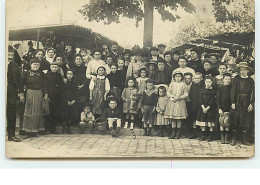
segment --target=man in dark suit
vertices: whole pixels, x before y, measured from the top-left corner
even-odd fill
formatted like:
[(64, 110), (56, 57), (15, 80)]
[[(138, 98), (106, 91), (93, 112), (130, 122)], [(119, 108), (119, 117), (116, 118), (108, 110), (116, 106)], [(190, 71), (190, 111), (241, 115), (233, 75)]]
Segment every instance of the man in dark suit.
[(15, 62), (18, 66), (20, 68), (22, 64), (22, 61), (20, 56), (18, 52), (18, 50), (20, 46), (20, 45), (21, 44), (17, 43), (13, 45), (13, 51), (14, 55), (13, 58), (14, 64)]
[(7, 121), (8, 141), (20, 142), (22, 140), (19, 138), (15, 137), (16, 119), (16, 114), (17, 108), (16, 101), (17, 103), (18, 93), (21, 100), (19, 101), (24, 102), (24, 98), (23, 87), (21, 81), (21, 74), (18, 65), (14, 61), (14, 51), (12, 47), (13, 46), (8, 46), (8, 59), (7, 80), (7, 107), (6, 111)]
[(118, 43), (114, 42), (113, 44), (112, 42), (111, 49), (110, 47), (111, 51), (109, 53), (112, 58), (114, 63), (117, 63), (117, 60), (119, 56), (117, 49), (118, 51)]

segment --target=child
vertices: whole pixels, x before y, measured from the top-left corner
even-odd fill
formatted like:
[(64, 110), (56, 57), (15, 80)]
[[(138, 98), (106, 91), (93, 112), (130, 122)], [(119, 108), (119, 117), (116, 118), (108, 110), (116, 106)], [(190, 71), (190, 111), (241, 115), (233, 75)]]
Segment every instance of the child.
[(232, 141), (231, 145), (235, 145), (236, 143), (236, 139), (237, 131), (239, 128), (242, 132), (242, 144), (248, 145), (247, 138), (247, 134), (250, 130), (252, 127), (253, 120), (250, 120), (253, 118), (254, 94), (254, 83), (253, 79), (248, 76), (248, 74), (251, 69), (246, 62), (240, 62), (239, 64), (240, 74), (235, 78), (232, 86), (231, 95), (232, 109), (235, 110), (235, 119), (233, 124)]
[(172, 124), (172, 134), (170, 138), (168, 139), (175, 139), (173, 138), (179, 139), (180, 137), (181, 126), (182, 126), (181, 120), (186, 119), (187, 115), (187, 112), (185, 99), (187, 98), (188, 94), (185, 84), (182, 82), (183, 78), (183, 76), (182, 72), (175, 71), (177, 72), (173, 73), (173, 78), (172, 82), (171, 82), (168, 90), (167, 95), (169, 98), (169, 103), (167, 104), (164, 116), (168, 120), (169, 124)]
[(166, 63), (164, 59), (160, 58), (159, 59), (157, 65), (158, 68), (155, 74), (155, 86), (157, 87), (163, 84), (168, 85), (169, 85), (171, 78), (165, 68), (165, 63)]
[[(192, 110), (190, 97), (188, 95), (186, 99), (185, 98), (187, 110), (188, 115), (187, 119), (183, 122), (183, 130), (182, 137), (185, 138), (187, 137), (186, 133), (188, 133), (189, 129), (192, 124), (190, 123), (192, 123), (191, 112)], [(191, 73), (190, 74), (189, 72), (184, 74), (184, 83), (186, 87), (188, 94), (189, 94), (192, 83), (192, 77), (193, 77)]]
[(143, 93), (146, 88), (146, 80), (150, 79), (148, 77), (148, 73), (147, 68), (141, 68), (137, 73), (138, 78), (137, 76), (136, 80), (138, 87), (139, 93), (140, 95), (143, 94)]
[[(136, 113), (137, 115), (137, 103), (132, 108), (132, 106), (130, 107), (131, 100), (131, 96), (134, 97), (136, 102), (138, 101), (138, 90), (139, 89), (135, 88), (136, 86), (136, 82), (134, 77), (128, 77), (126, 81), (126, 88), (123, 90), (121, 98), (122, 98), (123, 102), (123, 113), (127, 114), (126, 115), (125, 124), (124, 129), (128, 128), (128, 123), (131, 122), (130, 130), (131, 128), (131, 131), (134, 127), (134, 118)], [(136, 96), (133, 96), (133, 92), (135, 94), (137, 94)]]
[(66, 133), (65, 132), (65, 127), (67, 127), (66, 130), (67, 134), (71, 134), (71, 132), (70, 127), (77, 122), (77, 114), (76, 97), (76, 93), (77, 87), (73, 79), (74, 71), (73, 69), (68, 69), (66, 73), (66, 78), (67, 80), (65, 84), (64, 85), (63, 96), (64, 94), (64, 111), (65, 109), (64, 115), (64, 119), (62, 129), (62, 134)]
[(80, 53), (82, 56), (83, 61), (85, 66), (88, 67), (88, 64), (93, 58), (89, 53), (87, 49), (83, 48), (81, 48), (80, 51)]
[[(159, 94), (158, 100), (156, 108), (157, 115), (156, 118), (157, 118), (156, 121), (156, 125), (159, 125), (159, 137), (163, 137), (163, 126), (167, 125), (167, 121), (164, 117), (164, 113), (166, 108), (167, 102), (168, 104), (168, 99), (169, 99), (166, 95), (166, 87), (164, 86), (159, 86), (158, 90), (158, 94)], [(170, 135), (169, 136), (170, 138)]]
[(215, 90), (212, 85), (213, 81), (211, 77), (206, 77), (205, 82), (205, 86), (201, 91), (199, 98), (200, 107), (198, 111), (196, 123), (196, 125), (200, 126), (202, 132), (201, 135), (200, 140), (203, 141), (205, 140), (206, 127), (209, 127), (209, 136), (207, 140), (208, 142), (212, 141), (213, 137), (213, 129), (215, 125), (216, 116), (215, 105), (215, 94), (216, 94)]
[(215, 77), (217, 74), (217, 70), (216, 72), (214, 68), (212, 68), (212, 63), (209, 59), (205, 59), (204, 62), (203, 67), (204, 67), (202, 72), (203, 76), (204, 79), (206, 76), (212, 77)]
[(91, 108), (89, 106), (85, 106), (84, 109), (85, 110), (81, 113), (80, 118), (80, 124), (79, 122), (80, 129), (80, 133), (82, 134), (84, 133), (84, 129), (88, 126), (90, 126), (90, 128), (93, 128), (93, 123), (94, 125), (95, 118), (92, 112), (91, 113)]
[(138, 77), (137, 75), (137, 71), (141, 68), (145, 67), (145, 63), (142, 58), (142, 54), (141, 50), (139, 50), (134, 53), (134, 56), (131, 57), (131, 61), (128, 66), (127, 70), (127, 74), (126, 77), (127, 77), (131, 76), (136, 78)]
[(50, 100), (49, 104), (50, 112), (46, 126), (47, 132), (54, 134), (56, 133), (56, 125), (61, 123), (61, 106), (62, 97), (61, 99), (63, 82), (61, 75), (58, 73), (59, 67), (59, 66), (57, 62), (54, 62), (50, 64), (50, 71), (46, 74), (46, 78), (48, 94)]
[(219, 74), (220, 75), (215, 76), (213, 79), (213, 84), (217, 87), (223, 86), (223, 76), (226, 72), (227, 68), (227, 65), (223, 64), (220, 64), (218, 68)]
[(109, 80), (105, 77), (106, 69), (104, 66), (101, 66), (97, 68), (97, 76), (95, 82), (92, 78), (89, 85), (90, 95), (90, 102), (92, 102), (93, 107), (92, 111), (96, 118), (97, 118), (102, 114), (105, 104), (106, 97), (108, 93), (110, 90), (110, 85)]
[(121, 89), (121, 92), (123, 90), (125, 86), (125, 82), (126, 78), (127, 67), (125, 67), (125, 63), (123, 59), (119, 58), (117, 62), (118, 69), (117, 67), (118, 79), (116, 80), (120, 81), (120, 85), (119, 89)]
[(111, 65), (116, 61), (113, 61), (113, 57), (111, 55), (107, 55), (105, 61), (108, 66), (111, 67)]
[[(155, 115), (155, 108), (157, 103), (157, 99), (158, 99), (157, 95), (154, 91), (154, 81), (150, 79), (149, 79), (145, 81), (146, 85), (146, 90), (143, 92), (141, 100), (141, 107), (143, 115), (144, 129), (144, 136), (151, 136), (151, 130), (154, 123)], [(149, 125), (148, 131), (147, 133), (147, 128)]]
[(191, 86), (189, 94), (190, 101), (191, 105), (190, 104), (191, 110), (191, 111), (189, 115), (191, 117), (192, 123), (192, 129), (191, 134), (189, 138), (192, 139), (194, 139), (196, 136), (197, 135), (196, 120), (198, 112), (200, 106), (199, 99), (200, 92), (202, 88), (202, 86), (201, 82), (203, 78), (202, 77), (202, 73), (198, 72), (196, 72), (194, 78), (194, 82)]
[(157, 66), (157, 62), (152, 59), (151, 58), (150, 62), (146, 63), (146, 67), (148, 68), (149, 72), (149, 76), (148, 77), (153, 80), (155, 80), (155, 73)]
[(230, 95), (231, 89), (231, 84), (230, 86), (231, 80), (231, 76), (229, 73), (225, 73), (223, 79), (224, 83), (223, 86), (218, 88), (217, 90), (217, 94), (216, 99), (218, 109), (220, 126), (221, 136), (221, 144), (227, 144), (229, 143), (228, 139), (229, 125), (227, 121), (228, 117), (229, 113), (230, 115), (231, 103)]
[[(111, 98), (107, 101), (109, 102), (109, 107), (105, 109), (101, 116), (101, 118), (106, 118), (108, 121), (108, 125), (111, 132), (112, 137), (118, 137), (119, 135), (120, 130), (121, 126), (122, 113), (118, 107), (117, 106), (117, 100), (115, 98)], [(116, 129), (114, 129), (114, 122), (116, 122)]]
[(112, 64), (110, 65), (111, 73), (106, 76), (109, 81), (110, 85), (110, 91), (111, 95), (113, 95), (115, 97), (119, 97), (121, 95), (122, 91), (121, 87), (120, 89), (121, 83), (119, 78), (119, 74), (117, 70), (117, 66), (116, 64)]

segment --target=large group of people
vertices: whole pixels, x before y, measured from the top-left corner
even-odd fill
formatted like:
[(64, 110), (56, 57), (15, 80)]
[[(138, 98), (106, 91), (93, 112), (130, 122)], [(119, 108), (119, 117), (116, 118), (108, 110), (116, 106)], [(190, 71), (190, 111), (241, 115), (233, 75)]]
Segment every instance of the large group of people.
[[(77, 52), (74, 47), (65, 53), (57, 53), (55, 48), (51, 47), (41, 50), (34, 50), (32, 44), (28, 42), (29, 48), (28, 54), (20, 58), (17, 52), (18, 44), (8, 47), (7, 94), (7, 118), (8, 140), (13, 141), (21, 141), (21, 138), (33, 137), (43, 134), (56, 134), (57, 125), (62, 125), (62, 134), (72, 134), (71, 126), (75, 125), (79, 126), (82, 133), (89, 124), (92, 130), (97, 119), (105, 119), (113, 137), (118, 137), (121, 129), (133, 129), (138, 127), (144, 129), (144, 136), (153, 136), (152, 128), (158, 129), (159, 136), (163, 137), (166, 132), (169, 139), (187, 138), (211, 141), (220, 138), (222, 144), (236, 145), (237, 138), (241, 139), (241, 144), (247, 144), (254, 128), (254, 61), (240, 57), (229, 50), (222, 59), (219, 53), (205, 53), (196, 47), (191, 49), (189, 54), (181, 53), (177, 50), (166, 50), (166, 45), (160, 44), (156, 47), (142, 49), (135, 45), (131, 50), (125, 49), (123, 53), (119, 53), (117, 43), (113, 43), (109, 49), (104, 45), (102, 49), (96, 48), (90, 51), (83, 47)], [(17, 111), (20, 115), (20, 133), (24, 137), (15, 137), (16, 115)], [(18, 96), (20, 100), (20, 106), (17, 105)]]

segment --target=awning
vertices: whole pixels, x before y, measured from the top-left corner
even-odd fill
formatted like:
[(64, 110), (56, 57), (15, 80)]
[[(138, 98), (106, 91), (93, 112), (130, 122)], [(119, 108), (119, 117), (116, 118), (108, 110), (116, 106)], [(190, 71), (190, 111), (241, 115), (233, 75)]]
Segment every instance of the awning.
[(71, 24), (64, 24), (60, 25), (48, 25), (31, 27), (17, 28), (10, 28), (9, 33), (9, 41), (13, 41), (34, 40), (35, 41), (39, 40), (40, 43), (43, 37), (47, 37), (51, 36), (56, 38), (55, 39), (58, 41), (63, 41), (66, 45), (70, 45), (79, 47), (83, 47), (91, 49), (96, 47), (100, 47), (103, 45), (110, 45), (113, 41), (102, 35), (94, 32), (90, 29), (75, 25)]

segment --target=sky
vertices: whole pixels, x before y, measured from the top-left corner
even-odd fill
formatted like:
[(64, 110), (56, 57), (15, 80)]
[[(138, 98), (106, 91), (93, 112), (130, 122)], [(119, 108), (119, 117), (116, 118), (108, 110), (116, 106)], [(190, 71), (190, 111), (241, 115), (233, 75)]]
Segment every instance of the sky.
[[(94, 32), (98, 32), (107, 37), (118, 42), (122, 46), (126, 48), (130, 48), (134, 45), (137, 44), (142, 47), (143, 37), (143, 21), (139, 22), (139, 27), (135, 27), (135, 20), (124, 18), (122, 18), (120, 24), (113, 23), (109, 25), (105, 25), (101, 22), (89, 22), (77, 11), (90, 0), (17, 0), (9, 1), (7, 4), (7, 27), (18, 27), (33, 26), (54, 24), (67, 23), (71, 23), (92, 29)], [(161, 43), (166, 44), (171, 40), (173, 30), (178, 29), (183, 24), (193, 21), (200, 21), (205, 20), (210, 21), (214, 19), (212, 11), (211, 0), (206, 0), (202, 1), (198, 0), (190, 0), (190, 2), (194, 4), (196, 8), (196, 14), (189, 14), (180, 8), (173, 14), (177, 14), (182, 18), (174, 22), (162, 21), (159, 13), (155, 10), (154, 17), (154, 45)]]

